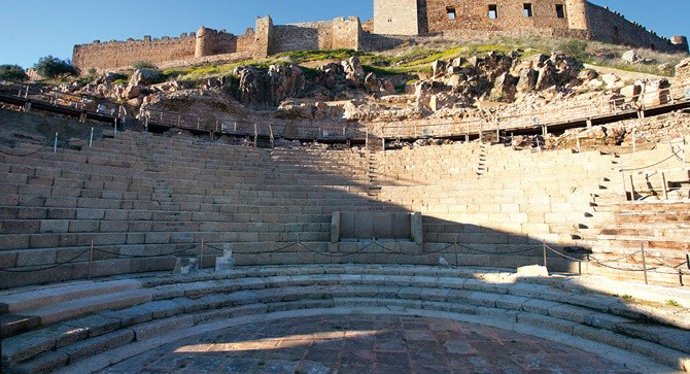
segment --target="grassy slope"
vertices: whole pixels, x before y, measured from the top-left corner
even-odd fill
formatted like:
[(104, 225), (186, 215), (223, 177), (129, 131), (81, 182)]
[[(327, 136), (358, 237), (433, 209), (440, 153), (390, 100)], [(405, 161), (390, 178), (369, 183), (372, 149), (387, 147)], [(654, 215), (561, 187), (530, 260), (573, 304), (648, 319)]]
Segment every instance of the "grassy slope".
[[(638, 54), (644, 58), (653, 59), (655, 63), (645, 64), (627, 64), (622, 62), (620, 58), (629, 48), (623, 46), (611, 45), (597, 42), (569, 39), (557, 39), (534, 37), (524, 38), (498, 38), (487, 41), (480, 41), (461, 44), (456, 42), (433, 39), (412, 46), (406, 45), (384, 52), (358, 52), (349, 50), (315, 51), (303, 51), (282, 53), (264, 60), (248, 60), (225, 64), (183, 68), (168, 69), (163, 72), (169, 79), (178, 79), (190, 81), (198, 81), (214, 77), (231, 76), (236, 67), (249, 65), (264, 68), (274, 64), (304, 64), (313, 66), (315, 61), (341, 60), (354, 56), (359, 56), (366, 70), (382, 75), (410, 74), (430, 71), (432, 62), (436, 60), (448, 60), (458, 57), (470, 57), (492, 51), (507, 53), (513, 50), (519, 50), (521, 54), (526, 56), (539, 53), (548, 54), (559, 51), (577, 58), (584, 62), (592, 65), (657, 75), (673, 75), (672, 71), (664, 71), (657, 68), (661, 64), (675, 66), (685, 56), (663, 54), (647, 50), (637, 50)], [(309, 74), (315, 74), (315, 69), (308, 67), (302, 67)]]

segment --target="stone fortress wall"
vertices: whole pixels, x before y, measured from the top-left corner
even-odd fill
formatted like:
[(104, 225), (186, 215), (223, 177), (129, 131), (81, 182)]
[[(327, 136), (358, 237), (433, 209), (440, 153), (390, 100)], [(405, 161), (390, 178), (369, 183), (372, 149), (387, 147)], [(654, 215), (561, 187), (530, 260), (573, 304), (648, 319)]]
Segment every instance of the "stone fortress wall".
[(329, 21), (283, 25), (274, 25), (270, 17), (257, 17), (256, 28), (250, 28), (242, 35), (238, 36), (222, 31), (213, 30), (202, 26), (196, 33), (183, 34), (178, 38), (169, 38), (153, 39), (147, 36), (142, 40), (115, 41), (104, 43), (97, 41), (93, 43), (74, 46), (73, 61), (78, 68), (85, 70), (90, 68), (109, 69), (128, 67), (137, 62), (146, 62), (162, 66), (168, 66), (173, 62), (178, 61), (187, 65), (206, 62), (210, 56), (222, 56), (227, 60), (236, 60), (250, 57), (263, 58), (281, 52), (305, 50), (349, 49), (359, 50), (362, 32), (361, 23), (357, 17), (339, 18)]
[(516, 3), (512, 0), (482, 0), (470, 2), (463, 0), (374, 0), (374, 32), (365, 32), (358, 17), (338, 18), (333, 20), (285, 25), (274, 25), (270, 16), (257, 18), (255, 27), (238, 36), (226, 32), (201, 27), (196, 33), (184, 34), (176, 38), (164, 37), (156, 40), (146, 36), (143, 40), (114, 41), (105, 43), (97, 42), (74, 46), (73, 63), (83, 71), (90, 68), (105, 69), (125, 68), (140, 60), (162, 66), (181, 66), (207, 62), (209, 57), (215, 56), (228, 61), (250, 58), (263, 58), (281, 52), (307, 50), (349, 49), (358, 50), (373, 50), (390, 48), (408, 37), (440, 34), (457, 39), (487, 38), (496, 35), (518, 36), (537, 35), (548, 37), (569, 37), (595, 40), (641, 48), (648, 48), (664, 52), (688, 52), (687, 38), (680, 36), (666, 39), (608, 9), (592, 4), (585, 0), (534, 0)]
[(378, 34), (409, 35), (443, 34), (451, 37), (464, 38), (496, 35), (519, 36), (531, 34), (545, 36), (570, 37), (595, 40), (641, 48), (648, 48), (664, 52), (688, 52), (688, 46), (685, 37), (678, 36), (671, 39), (666, 39), (610, 10), (590, 3), (585, 0), (535, 0), (520, 2), (509, 0), (481, 0), (477, 1), (455, 0), (374, 0), (374, 32)]

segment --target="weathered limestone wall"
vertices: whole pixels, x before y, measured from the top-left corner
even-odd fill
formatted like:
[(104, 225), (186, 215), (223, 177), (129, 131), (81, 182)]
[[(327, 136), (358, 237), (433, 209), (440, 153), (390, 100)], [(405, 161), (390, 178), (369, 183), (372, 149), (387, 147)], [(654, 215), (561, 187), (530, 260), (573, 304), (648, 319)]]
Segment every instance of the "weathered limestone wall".
[(270, 41), (272, 37), (272, 33), (274, 26), (271, 18), (267, 16), (268, 17), (263, 17), (257, 18), (256, 23), (254, 43), (254, 57), (259, 58), (264, 58), (270, 56)]
[(346, 49), (359, 50), (363, 33), (361, 21), (358, 17), (351, 17), (347, 18), (337, 18), (333, 20), (333, 49)]
[[(564, 5), (562, 0), (547, 0), (527, 2), (517, 2), (513, 0), (480, 0), (471, 2), (459, 0), (442, 1), (438, 0), (423, 0), (426, 4), (425, 20), (430, 34), (450, 30), (462, 29), (477, 30), (513, 30), (517, 28), (542, 29), (546, 28), (557, 29), (568, 29), (568, 11), (564, 8), (564, 18), (557, 18), (556, 4)], [(523, 14), (523, 4), (531, 4), (532, 10), (532, 16), (528, 17)], [(489, 5), (496, 5), (496, 19), (489, 18)], [(450, 14), (455, 15), (453, 20)]]
[(315, 22), (313, 23), (303, 23), (291, 25), (284, 25), (274, 26), (270, 43), (270, 54), (272, 54), (289, 51), (308, 50), (332, 49), (332, 22)]
[(688, 52), (687, 42), (682, 39), (675, 38), (684, 44), (674, 45), (669, 39), (663, 38), (651, 32), (642, 26), (633, 23), (627, 20), (622, 16), (603, 7), (588, 3), (587, 6), (587, 14), (588, 26), (593, 39), (609, 43), (622, 44), (640, 48), (648, 48), (663, 52)]
[(360, 20), (356, 17), (345, 18), (337, 18), (332, 21), (326, 21), (273, 26), (269, 38), (269, 54), (273, 54), (290, 51), (313, 50), (350, 49), (356, 50), (360, 49), (360, 40), (362, 32)]
[(376, 34), (393, 35), (418, 35), (420, 32), (418, 25), (418, 0), (400, 0), (395, 2), (386, 0), (374, 0), (374, 31)]
[(237, 37), (231, 34), (221, 31), (221, 32), (203, 27), (201, 27), (196, 35), (197, 39), (195, 53), (195, 57), (198, 58), (220, 54), (237, 52)]
[(170, 61), (193, 58), (195, 54), (197, 37), (193, 34), (189, 36), (184, 34), (178, 38), (171, 38), (153, 39), (147, 36), (142, 40), (119, 41), (104, 43), (96, 42), (89, 44), (75, 46), (72, 60), (75, 66), (83, 70), (94, 67), (104, 69), (126, 66), (131, 66), (134, 62), (143, 61), (159, 64)]

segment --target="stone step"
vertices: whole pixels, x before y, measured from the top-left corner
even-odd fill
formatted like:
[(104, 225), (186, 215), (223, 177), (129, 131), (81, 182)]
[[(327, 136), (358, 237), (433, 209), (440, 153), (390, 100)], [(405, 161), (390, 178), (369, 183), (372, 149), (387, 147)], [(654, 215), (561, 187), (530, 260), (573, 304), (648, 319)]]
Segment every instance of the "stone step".
[(97, 296), (86, 297), (72, 300), (25, 311), (25, 314), (40, 318), (41, 325), (45, 326), (73, 318), (77, 316), (88, 314), (108, 309), (116, 309), (150, 301), (152, 297), (150, 290), (137, 289), (120, 292), (102, 293)]
[[(490, 316), (494, 319), (505, 319), (561, 331), (577, 336), (631, 350), (679, 368), (687, 362), (689, 355), (639, 339), (651, 336), (664, 336), (664, 340), (657, 338), (656, 343), (684, 347), (688, 334), (669, 330), (646, 331), (643, 325), (636, 325), (624, 318), (614, 318), (604, 314), (590, 314), (586, 308), (573, 308), (553, 303), (544, 303), (539, 300), (480, 292), (416, 287), (364, 286), (349, 285), (345, 286), (309, 286), (299, 287), (285, 286), (275, 289), (243, 290), (227, 294), (211, 295), (194, 299), (177, 299), (162, 308), (161, 317), (183, 312), (197, 312), (190, 317), (182, 316), (158, 322), (147, 322), (131, 328), (137, 340), (145, 340), (159, 335), (174, 326), (187, 327), (203, 322), (228, 317), (245, 308), (261, 313), (319, 307), (331, 308), (338, 305), (381, 306), (402, 310), (406, 308), (451, 311), (464, 314)], [(21, 356), (15, 351), (8, 354), (8, 362), (26, 361), (26, 347)], [(38, 362), (48, 362), (54, 351), (40, 356), (32, 362), (22, 364), (35, 367)], [(92, 345), (93, 341), (88, 340), (76, 345), (80, 347)], [(628, 332), (636, 334), (638, 339), (619, 334)], [(69, 346), (54, 352), (67, 352), (71, 350)], [(602, 329), (617, 327), (616, 331)], [(76, 355), (69, 363), (77, 361)], [(111, 344), (114, 348), (120, 344)], [(110, 340), (111, 332), (106, 339)]]
[(1, 293), (0, 311), (4, 313), (23, 313), (52, 305), (66, 303), (72, 301), (100, 295), (124, 292), (141, 288), (141, 283), (135, 280), (123, 279), (124, 280), (100, 281), (87, 281), (75, 282), (65, 285), (46, 286), (34, 290), (21, 292), (9, 291)]

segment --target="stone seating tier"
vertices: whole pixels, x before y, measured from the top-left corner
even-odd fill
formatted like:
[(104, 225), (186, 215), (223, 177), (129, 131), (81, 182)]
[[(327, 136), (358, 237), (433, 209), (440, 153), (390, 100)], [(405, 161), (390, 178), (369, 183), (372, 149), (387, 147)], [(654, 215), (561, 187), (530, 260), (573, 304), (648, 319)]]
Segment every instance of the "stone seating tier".
[[(169, 341), (219, 327), (220, 323), (236, 323), (304, 315), (322, 315), (346, 313), (382, 313), (408, 315), (426, 315), (490, 325), (567, 343), (624, 364), (632, 370), (647, 372), (690, 371), (690, 332), (686, 291), (646, 287), (596, 278), (540, 277), (520, 277), (500, 269), (447, 268), (395, 265), (381, 266), (359, 265), (249, 267), (218, 273), (198, 273), (194, 275), (144, 275), (132, 280), (83, 282), (4, 293), (2, 308), (13, 312), (16, 321), (33, 317), (34, 323), (17, 326), (3, 343), (3, 357), (10, 371), (24, 373), (57, 370), (72, 372), (98, 370)], [(116, 295), (124, 286), (141, 297), (121, 301), (122, 305), (113, 305), (113, 301), (95, 294)], [(681, 300), (672, 313), (663, 313), (666, 299)], [(54, 313), (60, 307), (65, 314)]]

